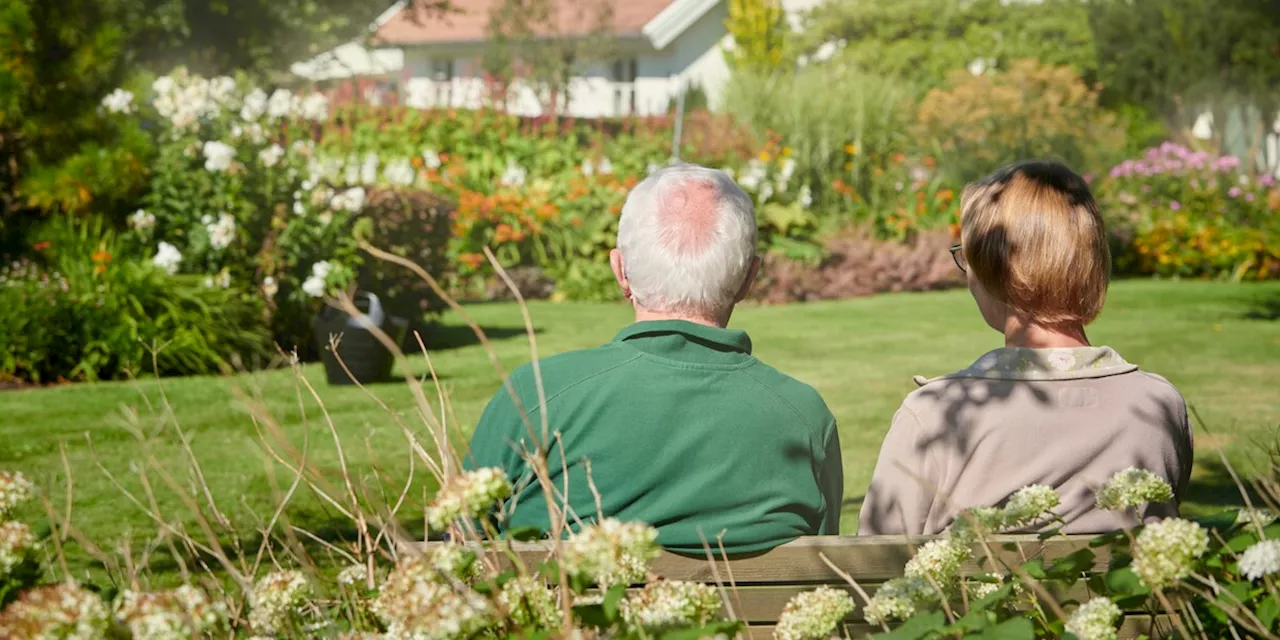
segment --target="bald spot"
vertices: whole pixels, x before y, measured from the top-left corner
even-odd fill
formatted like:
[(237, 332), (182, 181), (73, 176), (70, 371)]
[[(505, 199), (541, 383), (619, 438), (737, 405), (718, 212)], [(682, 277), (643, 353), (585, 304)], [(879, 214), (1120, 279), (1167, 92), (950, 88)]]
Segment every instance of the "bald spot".
[(684, 255), (699, 254), (711, 244), (718, 230), (718, 211), (720, 203), (716, 187), (713, 183), (704, 181), (689, 181), (673, 187), (659, 203), (658, 222), (661, 230), (660, 235), (663, 244), (676, 253)]

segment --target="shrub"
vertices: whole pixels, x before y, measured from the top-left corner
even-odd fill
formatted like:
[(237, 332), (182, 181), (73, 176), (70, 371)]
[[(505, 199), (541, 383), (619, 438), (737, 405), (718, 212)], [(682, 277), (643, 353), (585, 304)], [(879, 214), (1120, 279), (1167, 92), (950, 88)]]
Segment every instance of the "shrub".
[(829, 240), (825, 246), (825, 256), (817, 263), (775, 255), (766, 257), (760, 281), (754, 289), (753, 297), (769, 304), (862, 296), (885, 292), (934, 290), (962, 285), (963, 280), (948, 251), (954, 240), (948, 231), (919, 232), (906, 242), (878, 240), (873, 233), (863, 229), (850, 229)]
[[(455, 215), (455, 205), (441, 196), (429, 192), (391, 188), (375, 188), (369, 194), (359, 220), (355, 223), (357, 236), (366, 236), (369, 243), (378, 248), (408, 259), (432, 274), (442, 274), (449, 269), (448, 245), (452, 230), (451, 223)], [(366, 259), (360, 269), (357, 283), (361, 289), (373, 292), (389, 301), (389, 310), (396, 315), (415, 320), (442, 309), (443, 302), (418, 276), (401, 266), (374, 259)]]
[(1173, 143), (1166, 143), (1113, 168), (1100, 190), (1112, 237), (1116, 268), (1121, 273), (1170, 277), (1204, 277), (1234, 279), (1270, 279), (1280, 277), (1280, 187), (1270, 175), (1255, 177), (1241, 171), (1241, 161), (1233, 156), (1198, 151)]
[(948, 86), (930, 90), (919, 105), (915, 135), (938, 144), (939, 164), (947, 173), (962, 181), (972, 180), (988, 173), (999, 166), (1030, 158), (1049, 157), (1061, 160), (1082, 172), (1107, 166), (1121, 155), (1125, 147), (1124, 132), (1114, 115), (1099, 107), (1097, 90), (1087, 85), (1072, 68), (1048, 66), (1032, 60), (1010, 62), (1007, 68), (976, 75), (964, 69), (953, 72)]
[(0, 309), (0, 376), (36, 383), (60, 380), (101, 380), (153, 372), (160, 375), (213, 373), (242, 364), (253, 366), (271, 357), (261, 300), (239, 288), (224, 287), (212, 277), (172, 277), (151, 263), (122, 253), (113, 235), (103, 232), (104, 224), (91, 222), (79, 225), (60, 220), (38, 236), (52, 239), (39, 241), (45, 265), (22, 259), (0, 271), (6, 302)]

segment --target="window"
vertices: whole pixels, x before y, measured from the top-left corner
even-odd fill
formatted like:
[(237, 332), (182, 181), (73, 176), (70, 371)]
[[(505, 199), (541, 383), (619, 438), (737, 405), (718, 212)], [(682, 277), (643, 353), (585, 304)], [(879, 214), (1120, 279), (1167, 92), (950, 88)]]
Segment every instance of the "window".
[(451, 58), (430, 58), (420, 62), (417, 66), (415, 75), (419, 77), (423, 77), (435, 82), (445, 82), (450, 81), (454, 78), (455, 68), (455, 61)]
[(638, 60), (634, 58), (615, 61), (613, 69), (613, 78), (615, 82), (626, 83), (634, 83), (638, 75)]

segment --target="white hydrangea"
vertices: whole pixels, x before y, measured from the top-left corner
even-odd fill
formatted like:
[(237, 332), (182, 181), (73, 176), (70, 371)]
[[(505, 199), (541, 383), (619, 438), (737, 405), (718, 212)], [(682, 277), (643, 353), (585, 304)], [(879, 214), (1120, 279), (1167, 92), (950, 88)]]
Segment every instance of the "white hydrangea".
[[(472, 636), (491, 624), (495, 611), (487, 599), (468, 589), (460, 592), (441, 578), (438, 567), (427, 559), (419, 557), (404, 560), (394, 569), (380, 588), (378, 596), (371, 604), (372, 610), (386, 626), (388, 639), (441, 640)], [(458, 553), (448, 555), (459, 555), (465, 552), (459, 548)]]
[(597, 172), (602, 175), (611, 175), (613, 172), (613, 166), (611, 160), (607, 157), (603, 157), (596, 168)]
[(209, 171), (218, 172), (224, 172), (230, 168), (235, 158), (235, 149), (229, 145), (219, 141), (209, 141), (204, 143), (202, 151), (205, 158), (205, 169)]
[(554, 631), (560, 627), (562, 618), (556, 594), (538, 577), (525, 575), (517, 577), (504, 583), (496, 599), (497, 603), (516, 627), (523, 629), (537, 629)]
[(906, 577), (918, 577), (932, 580), (940, 587), (945, 589), (955, 584), (958, 579), (961, 566), (972, 557), (972, 549), (962, 541), (947, 538), (931, 541), (920, 548), (912, 559), (907, 562), (904, 573)]
[(378, 169), (381, 162), (379, 156), (375, 153), (371, 152), (366, 154), (359, 168), (359, 182), (368, 185), (374, 185), (377, 181)]
[(135, 231), (141, 233), (146, 231), (154, 227), (156, 220), (155, 215), (148, 212), (143, 209), (138, 209), (135, 213), (129, 216), (129, 225)]
[(34, 495), (35, 486), (23, 473), (15, 471), (0, 471), (0, 519), (11, 513), (20, 505), (31, 499)]
[(334, 196), (329, 203), (330, 208), (335, 211), (344, 211), (352, 213), (358, 213), (363, 210), (366, 198), (366, 192), (364, 187), (352, 187)]
[(154, 265), (167, 273), (171, 275), (176, 274), (183, 260), (183, 256), (179, 250), (173, 245), (164, 241), (158, 242), (157, 252), (152, 261)]
[(592, 176), (594, 173), (594, 167), (590, 158), (584, 158), (583, 162), (580, 168), (581, 173), (585, 176)]
[(220, 251), (228, 247), (235, 239), (237, 226), (235, 218), (228, 213), (222, 212), (216, 220), (206, 223), (206, 230), (209, 235), (210, 247), (217, 251)]
[(1254, 525), (1260, 527), (1264, 527), (1274, 522), (1277, 518), (1276, 514), (1268, 509), (1248, 508), (1239, 510), (1236, 520), (1236, 525)]
[(299, 108), (299, 112), (302, 117), (307, 120), (318, 122), (327, 120), (329, 116), (329, 101), (327, 97), (320, 93), (312, 93), (302, 100)]
[(813, 203), (813, 198), (811, 189), (807, 183), (800, 188), (798, 200), (802, 207), (803, 208), (807, 209), (811, 207)]
[(1240, 573), (1251, 581), (1280, 572), (1280, 540), (1263, 540), (1251, 546), (1242, 553), (1239, 560), (1239, 567)]
[(313, 264), (310, 276), (305, 280), (301, 286), (303, 291), (312, 297), (322, 297), (326, 290), (326, 279), (332, 269), (332, 265), (327, 261), (321, 261)]
[(410, 161), (406, 160), (398, 160), (388, 164), (384, 170), (384, 175), (387, 181), (392, 184), (398, 186), (409, 186), (413, 184), (416, 178), (416, 173)]
[(918, 608), (939, 599), (938, 593), (926, 579), (919, 577), (904, 577), (890, 580), (882, 585), (868, 603), (864, 610), (864, 617), (869, 623), (878, 625), (897, 620), (905, 620), (915, 615)]
[(211, 601), (203, 591), (188, 584), (173, 590), (150, 593), (126, 590), (117, 599), (115, 606), (115, 615), (130, 631), (134, 640), (180, 640), (201, 636), (216, 629), (227, 614), (224, 603)]
[(1118, 511), (1138, 508), (1144, 504), (1169, 502), (1175, 498), (1170, 484), (1149, 470), (1129, 467), (1113, 475), (1097, 493), (1096, 504), (1099, 509)]
[(278, 120), (287, 118), (292, 114), (294, 105), (294, 95), (285, 89), (278, 89), (271, 94), (268, 100), (266, 107), (266, 114), (270, 120)]
[(249, 617), (250, 625), (258, 632), (270, 634), (276, 633), (289, 619), (305, 601), (309, 588), (306, 578), (301, 572), (294, 570), (273, 571), (257, 581), (250, 595), (251, 611)]
[(102, 99), (102, 107), (110, 113), (119, 114), (128, 114), (134, 112), (134, 95), (130, 92), (121, 88), (117, 88)]
[(758, 189), (767, 176), (767, 168), (765, 164), (758, 159), (752, 159), (748, 164), (745, 171), (740, 174), (737, 179), (740, 186), (745, 190), (750, 191), (754, 191)]
[[(975, 602), (981, 600), (1003, 588), (1006, 580), (1004, 576), (993, 574), (985, 574), (985, 580), (970, 579), (965, 581), (965, 587), (970, 600)], [(1021, 593), (1021, 585), (1016, 581), (1012, 583), (1012, 593)]]
[(1153, 589), (1169, 586), (1192, 572), (1194, 561), (1208, 550), (1209, 536), (1199, 524), (1182, 519), (1172, 518), (1146, 525), (1138, 536), (1134, 545), (1132, 567), (1144, 584)]
[(604, 586), (639, 583), (645, 579), (650, 562), (658, 556), (660, 551), (656, 543), (657, 529), (642, 523), (625, 523), (609, 518), (584, 529), (567, 541), (561, 559), (562, 566), (571, 574), (579, 576), (589, 582)]
[(269, 168), (276, 166), (285, 155), (285, 149), (278, 144), (274, 143), (270, 146), (259, 151), (259, 158), (263, 165)]
[(106, 637), (109, 624), (107, 607), (99, 595), (71, 582), (33, 588), (25, 591), (0, 614), (0, 638), (56, 638), (60, 640), (99, 640)]
[(442, 166), (442, 161), (440, 155), (433, 149), (428, 148), (423, 151), (422, 156), (426, 168), (431, 170), (438, 169)]
[(1032, 484), (1019, 490), (1012, 495), (1004, 506), (1005, 527), (1022, 528), (1038, 522), (1060, 504), (1061, 499), (1055, 490), (1046, 485)]
[(500, 179), (500, 183), (504, 186), (513, 187), (518, 187), (523, 186), (527, 178), (527, 170), (517, 164), (513, 159), (509, 159), (503, 174)]
[(272, 276), (268, 276), (263, 279), (261, 287), (263, 295), (269, 300), (274, 299), (279, 289), (277, 281)]
[(483, 516), (496, 504), (510, 495), (512, 486), (502, 469), (490, 467), (460, 473), (450, 478), (438, 492), (425, 512), (428, 525), (437, 531), (443, 530), (460, 518), (477, 518)]
[(208, 94), (211, 100), (222, 106), (228, 105), (234, 100), (235, 96), (236, 84), (234, 79), (228, 76), (221, 76), (213, 78), (209, 81), (208, 90)]
[(649, 584), (623, 602), (620, 608), (624, 622), (634, 629), (655, 632), (684, 627), (698, 627), (706, 624), (718, 615), (723, 604), (718, 590), (714, 586), (682, 581), (657, 581)]
[(1066, 630), (1074, 635), (1080, 640), (1116, 640), (1117, 636), (1116, 622), (1122, 617), (1123, 613), (1110, 599), (1103, 597), (1096, 597), (1079, 607), (1070, 615), (1065, 624)]
[(353, 564), (343, 569), (337, 576), (337, 582), (342, 585), (355, 585), (359, 583), (363, 583), (367, 580), (368, 574), (367, 567), (363, 564)]
[(835, 635), (837, 626), (854, 611), (855, 604), (852, 598), (844, 591), (824, 586), (812, 591), (801, 593), (793, 598), (787, 603), (775, 629), (774, 636), (777, 640), (825, 640)]
[(0, 523), (0, 578), (4, 578), (27, 558), (30, 553), (37, 548), (37, 542), (29, 527), (24, 523), (16, 521), (8, 521)]
[(268, 95), (260, 88), (255, 88), (244, 97), (240, 115), (241, 119), (247, 122), (255, 122), (261, 118), (267, 111), (268, 101)]

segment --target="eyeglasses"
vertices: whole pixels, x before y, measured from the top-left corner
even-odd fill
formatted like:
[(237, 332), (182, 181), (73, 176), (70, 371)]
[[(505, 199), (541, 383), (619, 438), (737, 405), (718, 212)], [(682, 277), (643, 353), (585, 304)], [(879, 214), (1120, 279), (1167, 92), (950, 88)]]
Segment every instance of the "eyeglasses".
[(967, 272), (967, 262), (961, 245), (958, 244), (951, 247), (949, 250), (957, 267), (963, 272)]

